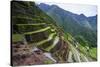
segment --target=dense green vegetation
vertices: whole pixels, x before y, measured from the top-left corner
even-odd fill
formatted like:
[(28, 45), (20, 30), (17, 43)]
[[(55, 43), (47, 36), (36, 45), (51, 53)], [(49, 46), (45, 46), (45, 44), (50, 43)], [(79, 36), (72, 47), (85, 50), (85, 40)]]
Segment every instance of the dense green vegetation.
[(89, 50), (89, 54), (92, 58), (97, 60), (97, 48), (92, 48)]
[(13, 34), (12, 37), (12, 41), (14, 42), (23, 41), (23, 36), (20, 34)]

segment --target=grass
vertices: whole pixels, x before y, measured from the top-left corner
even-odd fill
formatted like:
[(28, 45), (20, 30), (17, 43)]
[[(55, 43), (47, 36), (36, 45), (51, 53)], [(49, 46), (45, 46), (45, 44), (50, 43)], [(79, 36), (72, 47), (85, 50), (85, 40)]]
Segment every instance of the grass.
[(50, 64), (54, 63), (54, 62), (50, 60), (46, 60), (45, 62), (44, 60), (44, 64)]
[(90, 56), (95, 59), (97, 59), (97, 48), (91, 48), (89, 51)]
[(89, 49), (89, 51), (87, 51), (86, 47), (84, 47), (80, 45), (79, 47), (82, 52), (88, 56), (92, 57), (91, 58), (96, 60), (97, 58), (97, 48), (92, 47), (92, 48)]
[(84, 46), (80, 45), (79, 46), (80, 51), (84, 52), (82, 53), (87, 53), (87, 50)]
[(13, 34), (12, 37), (12, 42), (16, 42), (24, 40), (23, 39), (23, 38), (21, 34)]

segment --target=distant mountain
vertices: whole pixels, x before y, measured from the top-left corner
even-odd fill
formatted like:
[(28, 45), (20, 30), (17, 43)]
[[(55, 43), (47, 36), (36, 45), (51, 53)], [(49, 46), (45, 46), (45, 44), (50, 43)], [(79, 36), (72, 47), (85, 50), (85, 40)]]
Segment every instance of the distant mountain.
[(77, 38), (77, 36), (81, 36), (79, 35), (83, 36), (83, 38), (87, 40), (89, 45), (96, 46), (96, 37), (97, 39), (96, 34), (96, 29), (97, 31), (96, 27), (97, 27), (96, 23), (97, 25), (96, 16), (91, 17), (87, 17), (83, 14), (77, 15), (79, 14), (75, 14), (71, 12), (65, 10), (61, 8), (56, 5), (50, 5), (52, 6), (42, 3), (38, 5), (40, 9), (41, 9), (45, 12), (55, 20), (57, 25), (59, 25), (62, 29), (63, 27), (63, 29), (67, 34), (67, 32), (71, 34), (75, 37)]
[(44, 11), (48, 11), (51, 7), (49, 5), (42, 3), (41, 2), (39, 7), (43, 9)]
[[(91, 17), (87, 17), (83, 14), (78, 15), (68, 11), (65, 10), (55, 5), (52, 5), (51, 6), (43, 3), (41, 3), (38, 5), (43, 11), (45, 11), (47, 14), (51, 15), (52, 18), (52, 15), (55, 15), (55, 14), (57, 15), (58, 14), (63, 18), (63, 17), (66, 17), (66, 16), (71, 16), (74, 20), (77, 21), (77, 23), (79, 23), (81, 25), (84, 26), (93, 30), (96, 30), (95, 26), (96, 27), (96, 22), (98, 22), (96, 21), (96, 16), (93, 16), (94, 19), (92, 20), (92, 18)], [(89, 18), (91, 18), (90, 20)], [(55, 13), (53, 14), (53, 13)], [(53, 17), (54, 18), (54, 17)], [(60, 21), (61, 21), (61, 20)], [(60, 25), (61, 25), (61, 24)]]

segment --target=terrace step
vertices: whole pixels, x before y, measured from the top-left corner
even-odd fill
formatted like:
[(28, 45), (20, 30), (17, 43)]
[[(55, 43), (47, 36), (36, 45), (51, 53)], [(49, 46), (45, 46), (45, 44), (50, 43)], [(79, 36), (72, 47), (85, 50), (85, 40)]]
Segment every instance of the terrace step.
[(49, 35), (48, 39), (40, 41), (41, 42), (35, 43), (33, 44), (36, 44), (38, 46), (44, 44), (44, 43), (49, 41), (52, 40), (54, 35), (56, 35), (56, 33), (53, 33)]
[(60, 37), (56, 36), (52, 45), (45, 49), (46, 51), (50, 51), (54, 46), (57, 46), (55, 45), (59, 42), (59, 38)]
[(35, 26), (46, 25), (46, 23), (35, 23), (33, 24), (17, 24), (15, 25), (22, 26), (32, 26), (30, 25)]
[(24, 33), (24, 35), (29, 34), (33, 34), (43, 32), (49, 29), (50, 29), (50, 27), (46, 27), (46, 28), (41, 29), (31, 32)]

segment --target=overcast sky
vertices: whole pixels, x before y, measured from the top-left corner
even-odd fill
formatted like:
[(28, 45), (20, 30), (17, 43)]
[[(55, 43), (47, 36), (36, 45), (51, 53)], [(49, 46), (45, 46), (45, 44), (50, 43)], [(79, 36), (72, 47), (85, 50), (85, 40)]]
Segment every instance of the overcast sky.
[(86, 16), (95, 16), (97, 13), (97, 6), (93, 5), (79, 4), (71, 4), (65, 3), (67, 4), (63, 3), (49, 3), (45, 2), (45, 4), (54, 5), (58, 5), (59, 7), (64, 9), (65, 10), (78, 14), (84, 14)]

